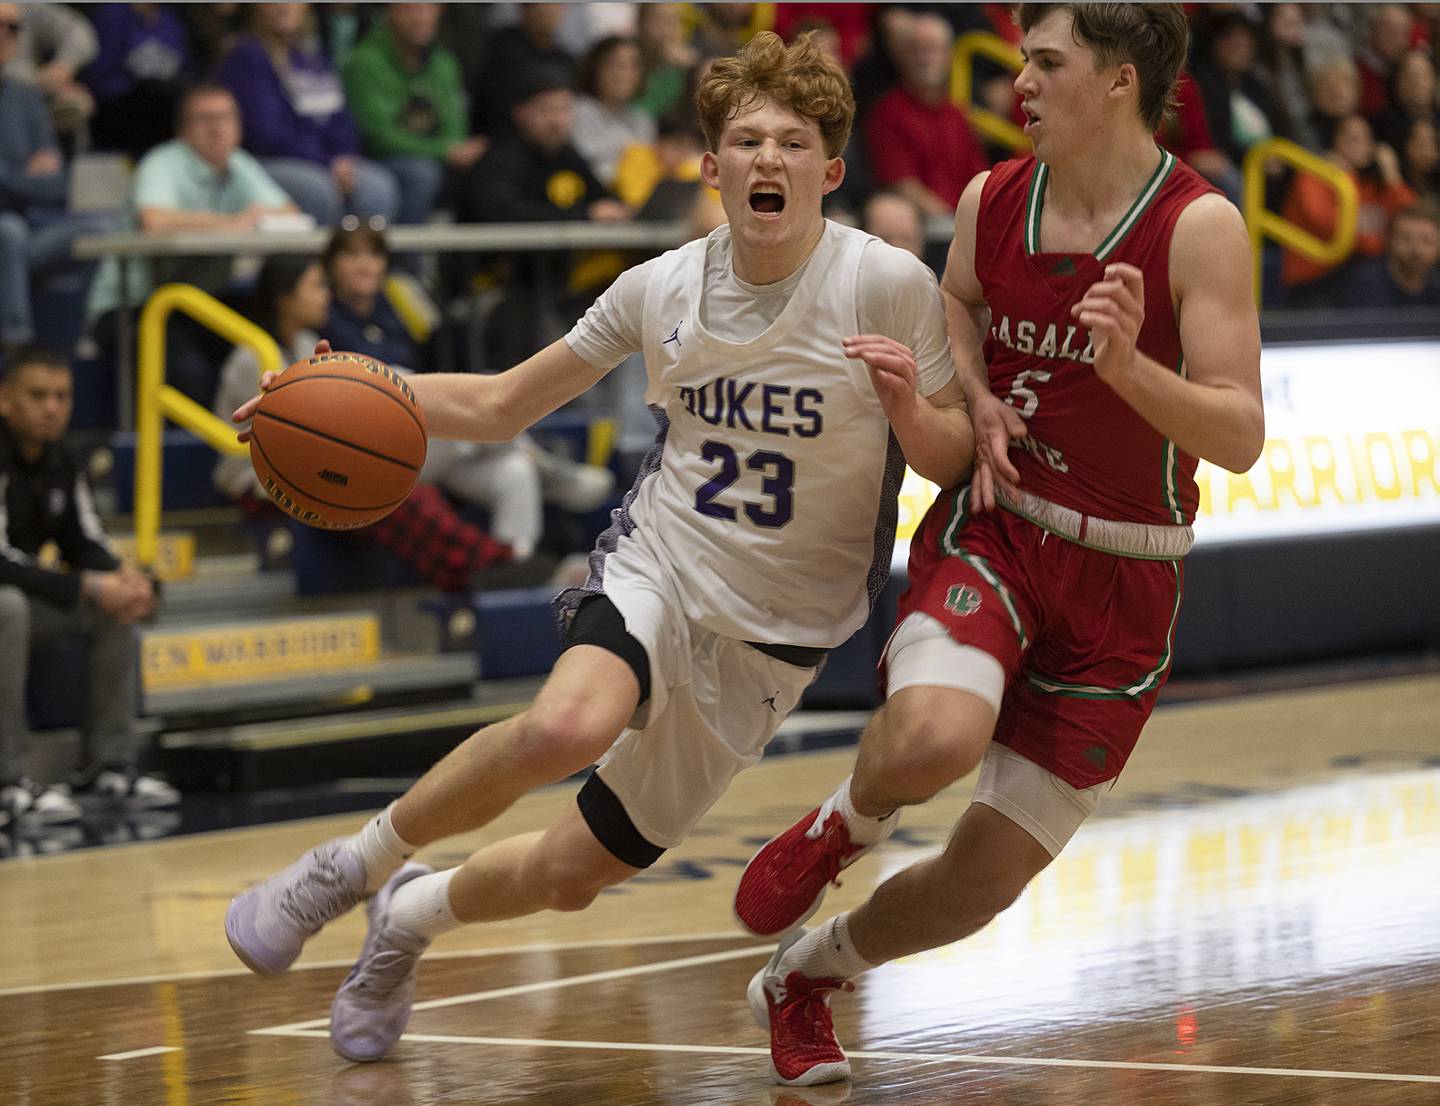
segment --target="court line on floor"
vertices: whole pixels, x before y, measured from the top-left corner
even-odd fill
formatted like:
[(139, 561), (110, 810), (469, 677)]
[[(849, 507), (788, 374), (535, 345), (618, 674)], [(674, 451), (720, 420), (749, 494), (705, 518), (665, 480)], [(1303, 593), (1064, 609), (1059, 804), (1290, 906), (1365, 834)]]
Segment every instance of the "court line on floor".
[[(544, 980), (481, 992), (475, 992), (415, 1003), (412, 1009), (416, 1012), (477, 1003), (490, 1000), (559, 989), (721, 962), (734, 959), (755, 958), (773, 953), (775, 944), (747, 946), (743, 948), (573, 976)], [(329, 1015), (321, 1018), (248, 1031), (253, 1035), (283, 1036), (328, 1025)]]
[[(1230, 1066), (1199, 1064), (1089, 1060), (1062, 1058), (996, 1056), (956, 1053), (922, 1053), (870, 1050), (849, 1050), (850, 1059), (865, 1059), (938, 1062), (981, 1065), (1161, 1071), (1171, 1073), (1196, 1073), (1440, 1084), (1440, 1075), (1405, 1074)], [(417, 1043), (470, 1044), (485, 1046), (760, 1056), (769, 1056), (769, 1049), (762, 1047), (616, 1042), (601, 1042), (405, 1033), (400, 1040)], [(274, 1035), (309, 1038), (328, 1038), (328, 1031), (304, 1029)]]
[[(548, 952), (581, 951), (591, 949), (644, 946), (692, 942), (708, 942), (726, 940), (746, 940), (747, 936), (737, 930), (728, 931), (642, 937), (598, 939), (565, 942), (539, 943), (474, 950), (429, 950), (425, 955), (426, 960), (464, 959)], [(99, 980), (87, 980), (50, 984), (42, 984), (0, 989), (0, 998), (66, 991), (245, 976), (254, 974), (244, 967), (169, 973)], [(294, 965), (290, 973), (353, 966), (354, 957), (339, 959), (311, 961)]]
[(179, 1051), (178, 1046), (155, 1046), (151, 1047), (100, 1056), (96, 1059), (110, 1061), (122, 1061)]

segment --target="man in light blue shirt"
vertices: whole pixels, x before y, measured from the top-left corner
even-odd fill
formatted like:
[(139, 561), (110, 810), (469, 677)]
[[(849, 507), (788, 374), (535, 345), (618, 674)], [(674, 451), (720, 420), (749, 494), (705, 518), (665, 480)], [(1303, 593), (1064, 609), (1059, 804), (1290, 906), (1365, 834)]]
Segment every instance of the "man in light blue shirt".
[[(240, 148), (241, 124), (238, 106), (229, 91), (216, 85), (200, 85), (187, 91), (178, 105), (178, 137), (151, 150), (136, 167), (125, 222), (148, 235), (189, 231), (254, 231), (265, 215), (297, 211), (289, 197), (252, 156)], [(207, 407), (215, 387), (217, 366), (223, 361), (228, 344), (178, 312), (167, 321), (166, 381)], [(141, 306), (155, 286), (171, 282), (189, 283), (217, 295), (231, 282), (233, 254), (219, 256), (132, 258), (125, 265), (127, 287), (123, 302), (133, 309)], [(118, 348), (117, 308), (121, 307), (121, 266), (116, 257), (106, 257), (88, 294), (86, 316), (98, 345), (111, 358)]]
[[(229, 91), (218, 86), (204, 85), (190, 89), (180, 101), (178, 138), (154, 148), (139, 162), (132, 185), (127, 221), (144, 232), (158, 234), (180, 231), (253, 231), (265, 214), (296, 211), (289, 197), (252, 156), (240, 148), (241, 128), (238, 107)], [(229, 283), (232, 258), (134, 259), (128, 263), (128, 305), (140, 306), (155, 285), (178, 279), (215, 293)], [(105, 259), (87, 298), (87, 318), (93, 320), (120, 305), (120, 269), (114, 257)]]

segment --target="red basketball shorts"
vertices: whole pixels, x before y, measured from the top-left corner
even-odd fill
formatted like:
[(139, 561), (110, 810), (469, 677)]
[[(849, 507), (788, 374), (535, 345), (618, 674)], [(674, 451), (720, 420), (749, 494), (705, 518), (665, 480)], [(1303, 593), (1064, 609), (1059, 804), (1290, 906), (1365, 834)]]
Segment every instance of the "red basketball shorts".
[(1118, 776), (1134, 747), (1170, 670), (1174, 629), (1183, 588), (1183, 562), (1122, 556), (1077, 544), (1003, 508), (974, 514), (968, 512), (968, 488), (943, 493), (933, 504), (910, 548), (910, 586), (899, 602), (899, 620), (919, 611), (940, 621), (954, 640), (994, 656), (1005, 672), (1006, 684), (994, 738), (1078, 788), (1087, 788)]

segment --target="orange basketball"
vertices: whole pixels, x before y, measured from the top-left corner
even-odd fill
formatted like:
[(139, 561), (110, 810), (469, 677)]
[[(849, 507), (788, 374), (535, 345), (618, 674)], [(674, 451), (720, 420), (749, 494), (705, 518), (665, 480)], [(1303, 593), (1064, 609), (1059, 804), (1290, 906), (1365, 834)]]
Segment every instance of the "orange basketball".
[(315, 356), (286, 368), (264, 395), (252, 420), (251, 461), (264, 489), (281, 508), (302, 523), (322, 529), (343, 530), (365, 526), (385, 516), (408, 496), (418, 477), (427, 453), (426, 423), (412, 391), (401, 375), (383, 362), (356, 353), (334, 352)]

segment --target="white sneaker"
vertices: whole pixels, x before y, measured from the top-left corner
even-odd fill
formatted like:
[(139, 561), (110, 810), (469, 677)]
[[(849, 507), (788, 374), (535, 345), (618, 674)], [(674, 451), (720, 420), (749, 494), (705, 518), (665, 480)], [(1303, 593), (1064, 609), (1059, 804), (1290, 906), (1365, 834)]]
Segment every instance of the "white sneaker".
[(558, 589), (575, 588), (583, 586), (590, 575), (589, 553), (571, 553), (562, 559), (556, 567), (548, 582), (548, 586)]
[(16, 823), (52, 825), (76, 821), (81, 817), (81, 810), (64, 785), (45, 785), (23, 778), (0, 789), (0, 809), (5, 810)]
[(156, 777), (107, 769), (101, 771), (87, 784), (72, 789), (83, 803), (134, 810), (144, 810), (178, 805), (181, 794), (171, 785)]
[(607, 468), (574, 461), (553, 451), (535, 445), (530, 452), (536, 463), (541, 480), (542, 497), (547, 502), (574, 513), (584, 513), (597, 509), (608, 500), (615, 486), (615, 475)]

